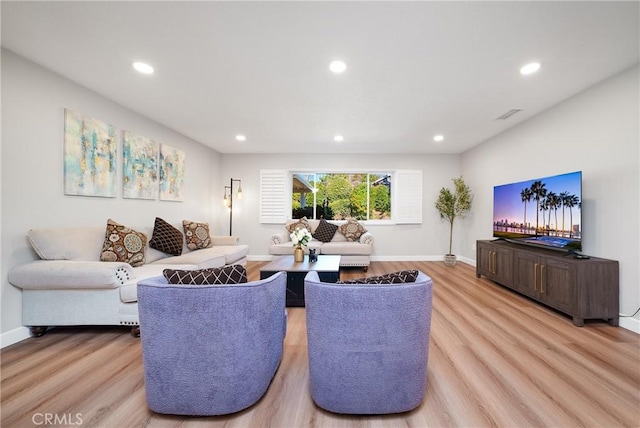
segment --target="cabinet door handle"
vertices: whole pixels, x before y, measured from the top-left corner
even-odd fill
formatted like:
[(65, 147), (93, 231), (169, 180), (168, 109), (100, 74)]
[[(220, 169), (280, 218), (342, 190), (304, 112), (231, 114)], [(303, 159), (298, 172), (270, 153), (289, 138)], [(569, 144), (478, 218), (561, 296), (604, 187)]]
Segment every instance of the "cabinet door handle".
[(535, 262), (534, 269), (534, 291), (537, 291), (537, 279), (538, 265), (540, 264), (536, 263)]
[(489, 251), (489, 272), (493, 273), (493, 251)]
[(489, 251), (489, 273), (493, 273), (493, 251)]
[(541, 294), (544, 294), (544, 273), (545, 265), (543, 264), (541, 264), (540, 269), (540, 290)]
[(493, 253), (493, 273), (496, 274), (497, 268), (497, 253), (495, 250)]

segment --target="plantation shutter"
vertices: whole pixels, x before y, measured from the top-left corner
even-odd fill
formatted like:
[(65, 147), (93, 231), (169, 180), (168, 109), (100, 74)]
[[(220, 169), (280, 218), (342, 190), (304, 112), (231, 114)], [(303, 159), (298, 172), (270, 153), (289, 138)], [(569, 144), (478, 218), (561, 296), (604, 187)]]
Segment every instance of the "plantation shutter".
[(421, 170), (397, 170), (394, 175), (394, 183), (395, 181), (394, 191), (393, 218), (397, 224), (422, 224), (422, 184), (423, 182)]
[(288, 213), (291, 208), (291, 200), (287, 201), (287, 190), (288, 174), (286, 170), (260, 170), (260, 223), (269, 223), (284, 224), (288, 217)]

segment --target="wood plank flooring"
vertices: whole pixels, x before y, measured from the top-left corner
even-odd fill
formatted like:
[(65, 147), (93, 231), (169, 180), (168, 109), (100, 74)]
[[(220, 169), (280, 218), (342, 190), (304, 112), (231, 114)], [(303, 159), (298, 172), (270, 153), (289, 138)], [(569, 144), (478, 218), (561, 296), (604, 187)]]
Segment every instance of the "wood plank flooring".
[[(56, 426), (110, 427), (372, 427), (640, 427), (640, 336), (602, 322), (589, 322), (582, 328), (573, 326), (570, 318), (531, 301), (485, 279), (476, 279), (474, 267), (459, 263), (453, 269), (440, 262), (373, 262), (366, 275), (359, 269), (342, 271), (342, 278), (375, 275), (409, 268), (422, 270), (434, 280), (434, 297), (426, 396), (420, 408), (406, 414), (378, 416), (348, 416), (329, 413), (314, 406), (309, 392), (304, 308), (289, 308), (289, 321), (282, 363), (267, 393), (257, 404), (242, 412), (222, 417), (192, 418), (154, 414), (146, 406), (139, 339), (132, 337), (127, 328), (56, 328), (40, 338), (32, 338), (1, 350), (1, 427), (44, 426), (46, 414), (59, 417)], [(248, 267), (249, 280), (257, 279), (263, 262), (249, 262)]]

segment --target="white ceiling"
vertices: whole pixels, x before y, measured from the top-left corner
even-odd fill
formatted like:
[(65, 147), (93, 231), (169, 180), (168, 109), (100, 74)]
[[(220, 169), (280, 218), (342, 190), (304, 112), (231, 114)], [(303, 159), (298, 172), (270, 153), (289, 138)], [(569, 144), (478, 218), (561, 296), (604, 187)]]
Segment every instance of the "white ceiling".
[[(571, 96), (639, 62), (639, 2), (146, 2), (1, 2), (2, 46), (223, 153), (460, 153)], [(131, 69), (132, 61), (143, 60), (155, 66), (156, 74), (144, 77)], [(520, 76), (519, 67), (533, 60), (543, 63), (537, 75)], [(334, 75), (327, 68), (332, 59), (343, 59), (349, 68), (343, 75)], [(495, 119), (512, 108), (525, 109), (506, 121)], [(438, 144), (433, 141), (434, 134), (444, 134), (445, 140)], [(246, 142), (236, 142), (234, 136), (240, 133), (247, 135)], [(342, 143), (332, 141), (335, 134), (345, 135)]]

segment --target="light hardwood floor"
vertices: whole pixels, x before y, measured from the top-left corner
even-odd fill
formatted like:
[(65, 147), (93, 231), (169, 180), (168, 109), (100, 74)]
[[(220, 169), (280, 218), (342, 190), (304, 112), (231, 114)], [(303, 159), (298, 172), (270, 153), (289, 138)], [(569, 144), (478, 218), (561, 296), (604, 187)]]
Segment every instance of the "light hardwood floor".
[[(57, 328), (40, 338), (32, 338), (1, 350), (1, 426), (6, 427), (42, 426), (46, 413), (66, 418), (69, 426), (96, 427), (179, 427), (212, 426), (241, 427), (540, 427), (640, 427), (640, 336), (604, 322), (589, 322), (582, 328), (574, 327), (570, 319), (484, 279), (475, 279), (475, 268), (461, 263), (452, 268), (437, 262), (374, 262), (366, 275), (358, 269), (342, 272), (342, 278), (374, 275), (408, 268), (421, 269), (435, 281), (426, 397), (420, 407), (406, 414), (378, 416), (348, 416), (329, 413), (315, 406), (309, 393), (304, 308), (290, 308), (283, 360), (266, 394), (257, 404), (242, 412), (224, 417), (188, 418), (155, 414), (146, 407), (140, 344), (125, 328)], [(258, 279), (261, 262), (250, 262), (248, 266), (249, 280)]]

